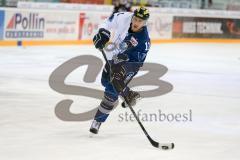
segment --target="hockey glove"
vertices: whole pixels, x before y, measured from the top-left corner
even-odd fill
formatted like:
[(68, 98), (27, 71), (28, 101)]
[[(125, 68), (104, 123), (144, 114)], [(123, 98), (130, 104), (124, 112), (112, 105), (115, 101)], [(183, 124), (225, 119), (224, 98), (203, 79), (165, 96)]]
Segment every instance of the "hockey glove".
[(113, 59), (113, 63), (116, 64), (120, 64), (120, 63), (128, 61), (129, 59), (127, 54), (117, 54), (119, 55), (114, 55), (112, 59)]
[(125, 85), (124, 81), (126, 72), (124, 68), (121, 64), (113, 64), (111, 67), (111, 81), (114, 86), (114, 87), (118, 93), (122, 92), (125, 87)]
[(103, 28), (100, 28), (98, 33), (94, 36), (93, 40), (94, 44), (97, 49), (103, 49), (106, 43), (109, 41), (110, 37), (110, 32), (107, 30)]
[[(127, 105), (131, 105), (129, 106), (135, 106), (137, 101), (141, 98), (140, 94), (138, 92), (130, 90), (129, 88), (126, 88), (121, 95), (125, 98), (125, 100), (122, 104), (122, 107), (125, 108), (127, 107)], [(126, 105), (126, 102), (128, 104)]]

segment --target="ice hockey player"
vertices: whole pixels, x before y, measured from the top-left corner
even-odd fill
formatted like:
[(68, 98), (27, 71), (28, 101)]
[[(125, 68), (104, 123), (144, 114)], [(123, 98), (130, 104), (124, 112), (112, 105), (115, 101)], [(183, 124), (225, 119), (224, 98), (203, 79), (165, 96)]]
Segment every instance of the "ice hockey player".
[(110, 111), (118, 104), (118, 98), (119, 96), (126, 100), (122, 103), (133, 106), (136, 104), (136, 100), (141, 97), (139, 93), (131, 90), (127, 85), (137, 73), (142, 66), (144, 62), (148, 51), (150, 47), (150, 40), (146, 24), (149, 17), (149, 11), (144, 7), (140, 7), (133, 12), (124, 12), (116, 13), (107, 19), (104, 23), (100, 25), (98, 32), (94, 37), (93, 40), (95, 47), (100, 50), (104, 49), (108, 60), (111, 65), (106, 64), (104, 69), (103, 69), (101, 82), (105, 89), (104, 96), (100, 104), (90, 128), (90, 132), (97, 134), (99, 130), (101, 124), (106, 120), (109, 115)]

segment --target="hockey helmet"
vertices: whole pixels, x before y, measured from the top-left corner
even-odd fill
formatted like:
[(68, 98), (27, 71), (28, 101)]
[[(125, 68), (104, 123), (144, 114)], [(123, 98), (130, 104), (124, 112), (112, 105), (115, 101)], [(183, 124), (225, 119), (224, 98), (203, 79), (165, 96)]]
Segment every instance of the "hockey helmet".
[(141, 19), (146, 20), (148, 19), (150, 15), (148, 9), (144, 7), (139, 7), (138, 9), (134, 10), (134, 14), (133, 15)]

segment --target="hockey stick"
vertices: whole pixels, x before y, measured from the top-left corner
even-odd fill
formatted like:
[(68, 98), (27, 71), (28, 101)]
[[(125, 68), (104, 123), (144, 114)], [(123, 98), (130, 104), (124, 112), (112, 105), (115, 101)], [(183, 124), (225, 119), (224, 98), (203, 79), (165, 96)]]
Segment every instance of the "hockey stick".
[[(145, 135), (148, 139), (152, 145), (153, 146), (157, 148), (159, 148), (165, 150), (173, 149), (174, 147), (174, 143), (160, 143), (153, 140), (148, 133), (143, 125), (139, 119), (139, 118), (132, 107), (133, 106), (131, 106), (126, 103), (130, 109), (135, 118), (143, 131)], [(103, 50), (99, 50), (101, 51), (104, 58), (106, 62), (110, 69), (111, 69), (110, 64), (107, 59), (105, 52)], [(123, 97), (124, 99), (125, 101), (125, 97)]]

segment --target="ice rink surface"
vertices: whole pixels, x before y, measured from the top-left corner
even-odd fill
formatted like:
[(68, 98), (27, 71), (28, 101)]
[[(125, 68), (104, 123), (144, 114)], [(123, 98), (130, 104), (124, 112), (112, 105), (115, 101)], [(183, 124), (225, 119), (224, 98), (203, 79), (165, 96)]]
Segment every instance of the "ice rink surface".
[[(98, 106), (100, 100), (88, 97), (61, 94), (50, 88), (48, 81), (52, 72), (63, 63), (72, 58), (82, 55), (93, 55), (103, 59), (100, 53), (92, 46), (72, 46), (30, 47), (0, 47), (0, 160), (107, 160), (240, 160), (240, 145), (240, 44), (181, 44), (170, 44), (152, 45), (146, 61), (165, 65), (169, 70), (161, 79), (172, 84), (174, 88), (167, 94), (156, 97), (142, 99), (135, 108), (136, 112), (140, 109), (142, 114), (149, 114), (161, 112), (167, 114), (182, 114), (192, 112), (192, 119), (187, 121), (142, 121), (152, 138), (160, 142), (174, 142), (176, 146), (175, 150), (163, 151), (153, 148), (149, 143), (136, 122), (128, 119), (121, 119), (123, 115), (130, 114), (129, 109), (117, 108), (112, 112), (106, 123), (102, 125), (98, 136), (89, 137), (89, 129), (91, 121), (64, 121), (59, 119), (54, 112), (56, 104), (63, 99), (70, 99), (75, 100), (71, 108), (71, 113), (81, 113), (92, 109)], [(95, 83), (87, 83), (82, 80), (87, 67), (81, 67), (70, 74), (65, 83), (103, 90), (100, 84), (100, 72)]]

